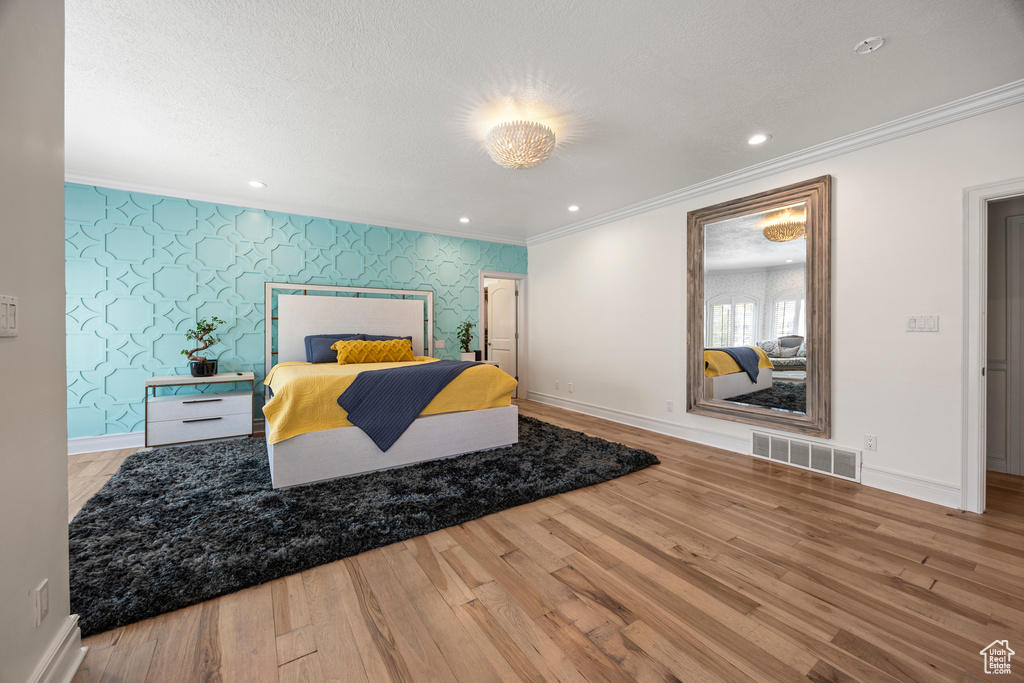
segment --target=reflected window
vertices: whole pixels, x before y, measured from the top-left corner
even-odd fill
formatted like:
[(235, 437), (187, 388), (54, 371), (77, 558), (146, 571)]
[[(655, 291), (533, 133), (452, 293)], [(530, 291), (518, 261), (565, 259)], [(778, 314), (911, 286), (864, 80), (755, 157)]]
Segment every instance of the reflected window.
[(705, 319), (708, 324), (706, 332), (706, 346), (714, 348), (749, 345), (754, 343), (756, 336), (757, 304), (755, 300), (749, 297), (737, 295), (723, 295), (709, 301)]
[(806, 336), (806, 300), (803, 290), (791, 290), (782, 293), (775, 297), (772, 308), (772, 331), (775, 338), (790, 335)]

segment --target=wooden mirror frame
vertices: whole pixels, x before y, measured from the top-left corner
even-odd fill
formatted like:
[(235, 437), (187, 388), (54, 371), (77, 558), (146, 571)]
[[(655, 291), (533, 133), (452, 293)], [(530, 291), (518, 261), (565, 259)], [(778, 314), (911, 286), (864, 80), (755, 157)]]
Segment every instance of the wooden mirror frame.
[[(687, 245), (687, 412), (822, 438), (831, 438), (831, 176), (825, 176), (688, 212)], [(806, 201), (806, 220), (807, 252), (805, 290), (806, 294), (807, 396), (805, 415), (775, 409), (704, 399), (705, 303), (704, 299), (705, 225)]]

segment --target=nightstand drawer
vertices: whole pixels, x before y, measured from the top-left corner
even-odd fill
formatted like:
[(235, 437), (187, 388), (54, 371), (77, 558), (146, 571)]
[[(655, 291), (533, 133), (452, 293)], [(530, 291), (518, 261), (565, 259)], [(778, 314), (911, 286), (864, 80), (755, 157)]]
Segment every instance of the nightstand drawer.
[(243, 414), (238, 414), (208, 417), (192, 417), (178, 420), (150, 421), (147, 430), (148, 446), (154, 446), (252, 434), (252, 416), (250, 410)]
[(159, 397), (148, 400), (147, 419), (151, 424), (155, 422), (242, 414), (252, 416), (252, 393), (247, 391), (232, 391), (200, 394), (191, 394)]

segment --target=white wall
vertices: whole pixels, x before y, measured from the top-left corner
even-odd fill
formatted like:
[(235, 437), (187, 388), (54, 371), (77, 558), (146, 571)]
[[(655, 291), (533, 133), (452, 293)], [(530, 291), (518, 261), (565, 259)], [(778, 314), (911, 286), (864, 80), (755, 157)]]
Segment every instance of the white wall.
[[(861, 449), (865, 432), (878, 436), (878, 451), (864, 453), (864, 469), (904, 476), (949, 494), (961, 486), (962, 363), (964, 188), (1024, 175), (1024, 105), (1015, 105), (656, 210), (528, 247), (533, 295), (530, 312), (531, 397), (703, 442), (746, 451), (749, 426), (680, 412), (685, 390), (685, 236), (687, 211), (826, 174), (833, 175), (833, 443)], [(940, 332), (932, 334), (904, 332), (906, 315), (939, 314)], [(666, 411), (666, 400), (674, 400), (675, 412)], [(574, 382), (575, 393), (567, 394), (567, 382)]]
[[(0, 8), (0, 294), (18, 296), (20, 305), (20, 337), (0, 339), (3, 387), (0, 393), (0, 560), (0, 681), (27, 681), (69, 623), (67, 520), (67, 455), (64, 317), (63, 174), (63, 41), (64, 9), (62, 0), (2, 0)], [(33, 626), (33, 590), (43, 579), (49, 579), (49, 615), (39, 628)]]

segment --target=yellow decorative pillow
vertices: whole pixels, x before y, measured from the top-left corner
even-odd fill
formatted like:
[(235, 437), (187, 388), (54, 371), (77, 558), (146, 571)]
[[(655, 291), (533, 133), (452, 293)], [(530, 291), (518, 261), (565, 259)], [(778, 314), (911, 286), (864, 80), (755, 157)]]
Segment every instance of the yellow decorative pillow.
[(373, 363), (414, 361), (411, 341), (407, 339), (395, 339), (386, 341), (369, 341), (357, 340), (336, 342), (330, 347), (337, 352), (337, 364)]

